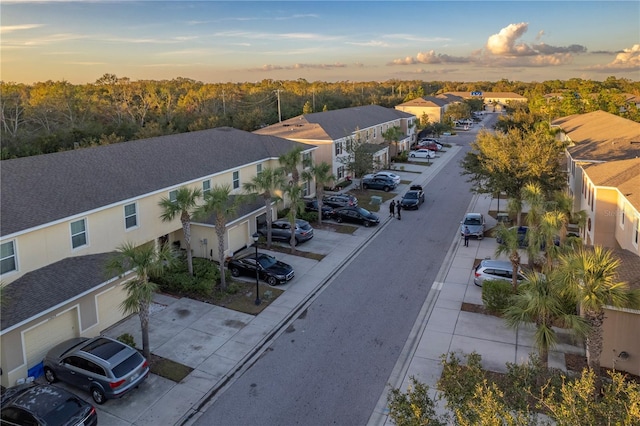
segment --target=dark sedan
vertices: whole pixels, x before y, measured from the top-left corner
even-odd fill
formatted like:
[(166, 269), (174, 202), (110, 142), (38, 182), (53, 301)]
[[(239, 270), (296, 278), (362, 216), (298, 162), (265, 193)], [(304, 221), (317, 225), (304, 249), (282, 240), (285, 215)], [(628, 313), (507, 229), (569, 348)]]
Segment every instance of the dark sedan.
[[(313, 198), (315, 199), (305, 200), (305, 212), (318, 212), (318, 204), (317, 199)], [(325, 205), (323, 201), (322, 210), (322, 218), (330, 218), (333, 214), (334, 209), (330, 205)]]
[(361, 224), (367, 227), (378, 224), (380, 220), (378, 216), (361, 207), (353, 206), (349, 207), (345, 207), (334, 210), (334, 218), (338, 223), (347, 222)]
[[(274, 257), (264, 253), (258, 253), (257, 264), (259, 278), (272, 286), (285, 283), (294, 277), (294, 269), (289, 265), (276, 259)], [(238, 277), (242, 275), (252, 277), (256, 277), (256, 255), (254, 253), (231, 259), (227, 265), (233, 277)]]
[(401, 202), (402, 209), (409, 210), (413, 209), (417, 210), (422, 203), (424, 203), (425, 199), (424, 192), (420, 190), (410, 190), (402, 197)]
[(328, 196), (323, 197), (323, 204), (331, 207), (335, 209), (337, 208), (351, 206), (357, 206), (358, 202), (357, 198), (353, 196), (344, 194)]
[(97, 414), (95, 408), (89, 403), (83, 400), (72, 393), (53, 385), (30, 383), (16, 386), (3, 390), (1, 406), (1, 425), (30, 425), (81, 426), (97, 426)]

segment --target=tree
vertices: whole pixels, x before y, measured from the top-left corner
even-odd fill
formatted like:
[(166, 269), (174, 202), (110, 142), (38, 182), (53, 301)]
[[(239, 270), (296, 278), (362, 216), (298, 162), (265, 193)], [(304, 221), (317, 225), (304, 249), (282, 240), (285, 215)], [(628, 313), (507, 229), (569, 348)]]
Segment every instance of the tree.
[(579, 335), (584, 335), (586, 331), (586, 323), (574, 312), (568, 311), (560, 286), (560, 281), (551, 276), (547, 276), (533, 272), (525, 274), (525, 280), (519, 287), (517, 293), (510, 298), (510, 304), (503, 313), (503, 317), (508, 325), (515, 328), (524, 323), (534, 323), (536, 328), (534, 339), (542, 366), (546, 369), (548, 365), (548, 351), (557, 345), (557, 335), (552, 326), (560, 324), (566, 327), (574, 329)]
[(398, 154), (398, 144), (399, 138), (404, 134), (399, 126), (392, 126), (382, 133), (382, 135), (385, 141), (394, 146), (394, 150), (393, 157), (396, 157)]
[(344, 164), (346, 169), (352, 174), (353, 178), (360, 178), (366, 174), (371, 172), (373, 168), (373, 155), (367, 148), (359, 131), (356, 131), (355, 135), (348, 137), (344, 144), (344, 151), (346, 155), (337, 158), (340, 163)]
[(289, 201), (289, 211), (287, 215), (290, 224), (291, 232), (290, 243), (292, 252), (295, 252), (297, 242), (295, 230), (296, 230), (296, 220), (298, 211), (304, 209), (304, 199), (303, 201), (304, 190), (302, 186), (294, 183), (295, 184), (286, 185), (283, 189), (283, 195), (287, 197)]
[(163, 211), (160, 217), (164, 223), (171, 221), (179, 214), (183, 230), (186, 248), (188, 271), (190, 275), (193, 275), (193, 265), (191, 247), (191, 234), (190, 229), (191, 223), (191, 219), (193, 212), (197, 207), (198, 201), (202, 194), (199, 188), (194, 189), (186, 187), (181, 187), (176, 192), (175, 199), (163, 197), (159, 204)]
[(285, 174), (291, 174), (292, 181), (294, 185), (298, 185), (300, 178), (300, 173), (298, 167), (301, 162), (301, 155), (303, 148), (299, 146), (293, 149), (287, 153), (283, 154), (279, 157), (279, 162)]
[(620, 264), (620, 260), (614, 257), (610, 251), (598, 246), (592, 248), (584, 247), (560, 257), (559, 278), (564, 285), (566, 294), (577, 302), (580, 314), (590, 326), (590, 330), (586, 337), (587, 361), (590, 368), (599, 376), (600, 372), (600, 359), (603, 343), (603, 323), (605, 315), (604, 308), (606, 306), (631, 308), (640, 306), (640, 292), (636, 290), (630, 290), (627, 283), (617, 281), (617, 269)]
[(116, 273), (122, 276), (128, 271), (135, 270), (135, 276), (123, 285), (127, 295), (121, 306), (124, 314), (137, 313), (140, 319), (142, 338), (143, 353), (147, 360), (150, 356), (149, 333), (149, 308), (154, 294), (157, 289), (157, 285), (149, 280), (150, 275), (160, 275), (162, 271), (173, 266), (176, 258), (169, 245), (162, 246), (157, 248), (151, 243), (139, 246), (127, 242), (118, 247), (115, 254), (107, 263), (107, 270), (112, 273)]
[(225, 238), (227, 219), (235, 213), (239, 200), (231, 196), (231, 189), (229, 185), (214, 185), (211, 190), (204, 193), (204, 203), (195, 210), (194, 216), (200, 218), (206, 218), (213, 214), (215, 221), (215, 230), (218, 241), (218, 251), (219, 267), (221, 279), (221, 290), (226, 291), (227, 287), (224, 266), (225, 261), (224, 252)]
[(495, 255), (498, 256), (505, 254), (509, 257), (513, 269), (512, 280), (513, 292), (516, 293), (518, 288), (517, 273), (520, 270), (521, 258), (519, 251), (520, 247), (520, 241), (518, 236), (517, 227), (512, 228), (508, 228), (502, 223), (500, 223), (495, 232), (496, 237), (502, 241), (496, 248)]
[(322, 208), (323, 204), (322, 201), (324, 193), (324, 186), (336, 180), (335, 177), (331, 172), (331, 166), (325, 162), (324, 162), (311, 166), (309, 170), (305, 170), (302, 175), (305, 180), (309, 181), (313, 180), (315, 183), (316, 195), (316, 199), (318, 207), (318, 223), (322, 224)]
[(272, 242), (272, 232), (271, 228), (272, 224), (272, 212), (271, 205), (273, 198), (277, 199), (275, 193), (283, 187), (284, 179), (282, 169), (264, 168), (261, 173), (253, 177), (250, 181), (243, 184), (244, 191), (248, 193), (258, 194), (263, 198), (265, 205), (267, 232), (267, 248), (270, 249)]

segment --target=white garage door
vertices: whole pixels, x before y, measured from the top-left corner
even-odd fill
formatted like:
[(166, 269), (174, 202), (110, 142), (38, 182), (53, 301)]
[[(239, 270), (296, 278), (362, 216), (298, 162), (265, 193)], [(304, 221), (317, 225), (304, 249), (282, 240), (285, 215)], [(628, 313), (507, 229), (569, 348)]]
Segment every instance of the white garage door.
[(78, 317), (77, 307), (51, 318), (45, 322), (24, 333), (25, 350), (27, 359), (27, 367), (30, 368), (40, 363), (43, 359), (47, 351), (58, 343), (71, 338), (79, 336)]
[(249, 238), (249, 222), (244, 222), (230, 229), (228, 235), (229, 240), (228, 242), (229, 252), (235, 253), (239, 250), (247, 246), (247, 238)]
[(98, 313), (99, 329), (103, 330), (111, 326), (125, 317), (120, 306), (126, 295), (126, 291), (124, 290), (122, 285), (118, 285), (103, 293), (97, 296)]

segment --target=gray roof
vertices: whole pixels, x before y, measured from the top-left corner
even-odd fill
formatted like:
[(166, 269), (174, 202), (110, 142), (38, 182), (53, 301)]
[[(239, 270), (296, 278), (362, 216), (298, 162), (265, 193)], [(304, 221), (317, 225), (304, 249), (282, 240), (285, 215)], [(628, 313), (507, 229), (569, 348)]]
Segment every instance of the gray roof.
[(0, 234), (4, 236), (27, 229), (149, 193), (255, 162), (271, 158), (276, 158), (297, 146), (307, 150), (315, 147), (273, 136), (257, 134), (226, 127), (151, 138), (102, 146), (2, 161), (0, 165), (0, 188), (1, 192), (0, 215)]
[(108, 260), (115, 253), (103, 253), (93, 255), (70, 257), (28, 273), (15, 281), (3, 287), (3, 305), (0, 311), (0, 329), (4, 332), (7, 328), (38, 315), (85, 292), (93, 289), (109, 280), (113, 275), (107, 273), (106, 264)]
[(394, 109), (375, 105), (362, 106), (307, 114), (298, 116), (256, 131), (255, 133), (277, 135), (294, 139), (308, 138), (336, 140), (351, 136), (356, 130), (374, 127), (394, 120), (415, 118), (415, 115)]

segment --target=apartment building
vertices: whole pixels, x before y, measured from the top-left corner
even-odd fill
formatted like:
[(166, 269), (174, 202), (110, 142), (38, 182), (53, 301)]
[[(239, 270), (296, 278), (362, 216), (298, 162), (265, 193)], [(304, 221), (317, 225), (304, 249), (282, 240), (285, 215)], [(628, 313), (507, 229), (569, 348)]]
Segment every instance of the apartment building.
[[(121, 285), (124, 279), (107, 274), (105, 264), (120, 244), (171, 244), (184, 248), (184, 237), (179, 217), (170, 222), (162, 222), (159, 201), (163, 198), (173, 198), (180, 187), (198, 188), (206, 192), (216, 185), (229, 185), (233, 194), (241, 194), (243, 185), (267, 167), (277, 168), (279, 156), (301, 146), (304, 154), (313, 160), (314, 146), (267, 135), (261, 135), (229, 128), (207, 130), (3, 161), (0, 166), (1, 180), (0, 228), (2, 301), (0, 339), (1, 382), (3, 386), (14, 385), (17, 379), (34, 374), (46, 351), (56, 343), (71, 337), (94, 336), (123, 318), (119, 306), (125, 296)], [(251, 244), (259, 217), (266, 214), (263, 201), (258, 200), (238, 208), (237, 216), (228, 221), (225, 237), (225, 256)], [(192, 249), (195, 256), (217, 260), (217, 237), (211, 220), (192, 224)]]

